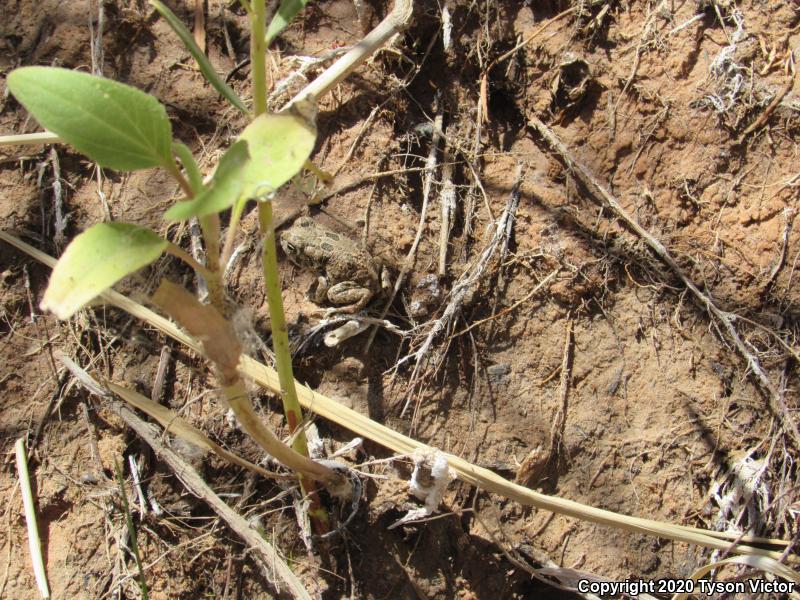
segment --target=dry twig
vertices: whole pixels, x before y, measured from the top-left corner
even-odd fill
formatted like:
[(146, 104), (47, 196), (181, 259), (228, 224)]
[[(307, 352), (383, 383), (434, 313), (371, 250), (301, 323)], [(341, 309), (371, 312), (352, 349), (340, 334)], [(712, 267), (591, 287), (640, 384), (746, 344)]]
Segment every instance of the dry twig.
[(550, 436), (550, 442), (547, 454), (547, 463), (551, 463), (557, 459), (562, 445), (564, 428), (565, 426), (572, 369), (574, 336), (573, 331), (573, 321), (571, 317), (568, 317), (566, 327), (565, 340), (560, 371), (561, 375), (560, 380), (560, 403), (552, 424)]
[(769, 289), (773, 284), (779, 272), (785, 264), (789, 238), (792, 227), (792, 221), (796, 213), (795, 209), (787, 207), (783, 210), (784, 226), (781, 238), (781, 250), (778, 259), (772, 268), (766, 283), (763, 289)]
[(440, 196), (441, 212), (440, 237), (438, 274), (441, 278), (446, 275), (447, 259), (447, 250), (455, 216), (457, 199), (455, 186), (453, 182), (453, 174), (452, 149), (449, 140), (445, 147), (442, 166), (442, 180)]
[[(737, 536), (726, 533), (700, 529), (688, 526), (665, 524), (653, 520), (622, 515), (555, 496), (548, 496), (509, 482), (491, 470), (480, 467), (452, 454), (447, 454), (448, 462), (463, 482), (506, 497), (522, 504), (609, 526), (717, 549), (726, 549)], [(298, 383), (299, 397), (302, 405), (320, 416), (390, 449), (401, 455), (409, 455), (417, 448), (430, 448), (355, 411)], [(142, 320), (195, 352), (202, 352), (201, 344), (178, 329), (172, 322), (113, 290), (106, 290), (99, 298)], [(277, 392), (281, 389), (276, 371), (243, 354), (239, 367), (240, 371), (261, 386)], [(785, 549), (790, 542), (747, 535), (735, 546), (734, 553), (779, 557), (782, 553), (749, 544)], [(56, 263), (55, 259), (0, 229), (0, 240), (8, 243), (52, 268)]]
[(593, 198), (603, 206), (607, 207), (647, 244), (660, 260), (662, 260), (691, 292), (697, 302), (725, 331), (739, 352), (745, 359), (756, 380), (765, 394), (771, 411), (780, 422), (784, 431), (791, 436), (796, 446), (800, 448), (800, 432), (780, 392), (763, 369), (758, 359), (741, 339), (734, 324), (739, 317), (733, 313), (721, 310), (683, 271), (667, 248), (654, 236), (637, 222), (620, 204), (616, 199), (594, 176), (586, 167), (577, 161), (569, 150), (554, 133), (538, 117), (532, 117), (528, 123), (557, 155), (589, 192)]
[(19, 481), (22, 493), (25, 519), (27, 527), (29, 546), (34, 573), (41, 597), (46, 599), (50, 597), (48, 582), (42, 552), (33, 493), (29, 473), (24, 438), (19, 438), (15, 444), (15, 451)]
[(367, 59), (381, 46), (409, 24), (414, 8), (413, 0), (395, 0), (393, 10), (362, 40), (311, 83), (302, 90), (284, 106), (282, 110), (286, 110), (297, 103), (309, 100), (316, 100), (343, 80), (350, 72)]
[[(433, 129), (429, 152), (423, 172), (423, 198), (416, 235), (402, 266), (401, 270), (396, 280), (391, 293), (378, 319), (384, 319), (400, 289), (402, 288), (415, 265), (417, 252), (426, 224), (431, 190), (437, 163), (436, 153), (442, 136), (442, 126), (444, 114), (444, 109), (441, 95), (439, 95), (438, 109)], [(371, 333), (365, 346), (365, 353), (369, 350), (377, 330), (375, 328)]]
[(793, 87), (795, 72), (794, 61), (791, 59), (787, 61), (787, 71), (791, 72), (787, 76), (787, 80), (768, 105), (755, 121), (748, 126), (742, 133), (737, 142), (741, 143), (745, 138), (765, 125), (774, 111), (780, 104), (783, 99)]
[(442, 354), (434, 357), (431, 348), (434, 341), (443, 333), (450, 332), (463, 307), (470, 302), (485, 272), (498, 250), (502, 248), (504, 241), (511, 230), (510, 224), (514, 221), (520, 198), (520, 187), (521, 181), (517, 180), (513, 186), (511, 195), (504, 211), (494, 226), (492, 236), (475, 262), (468, 267), (450, 291), (448, 304), (439, 318), (427, 324), (428, 331), (423, 340), (416, 350), (398, 361), (395, 367), (397, 369), (407, 362), (416, 361), (409, 383), (409, 390), (400, 416), (404, 415), (417, 388), (418, 380), (423, 371), (431, 365), (435, 367), (443, 360)]
[(88, 391), (104, 399), (111, 410), (148, 443), (156, 455), (170, 467), (189, 492), (206, 502), (252, 550), (267, 579), (274, 573), (285, 583), (294, 598), (311, 600), (311, 596), (274, 547), (253, 529), (248, 522), (225, 503), (190, 465), (162, 443), (160, 432), (154, 427), (140, 419), (135, 413), (113, 398), (110, 392), (84, 372), (78, 380)]

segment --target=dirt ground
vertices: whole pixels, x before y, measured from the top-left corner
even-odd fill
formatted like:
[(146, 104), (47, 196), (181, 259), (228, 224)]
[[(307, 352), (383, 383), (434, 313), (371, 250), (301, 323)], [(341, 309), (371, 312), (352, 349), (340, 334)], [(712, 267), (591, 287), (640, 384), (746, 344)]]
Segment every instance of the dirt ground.
[[(366, 352), (367, 332), (331, 349), (313, 336), (296, 355), (296, 378), (336, 400), (414, 438), (551, 494), (609, 510), (671, 523), (790, 539), (797, 535), (797, 445), (779, 424), (797, 417), (800, 229), (798, 222), (800, 84), (793, 71), (800, 44), (800, 6), (791, 0), (556, 0), (536, 2), (450, 0), (418, 3), (412, 26), (321, 101), (314, 163), (337, 176), (309, 214), (319, 223), (359, 240), (369, 212), (366, 247), (398, 277), (418, 230), (433, 120), (440, 110), (446, 141), (439, 142), (430, 205), (412, 270), (387, 316), (407, 337), (381, 329)], [(21, 435), (28, 438), (48, 574), (54, 598), (140, 597), (114, 477), (116, 461), (138, 460), (145, 486), (164, 513), (133, 514), (152, 598), (269, 598), (281, 595), (238, 539), (103, 403), (85, 393), (52, 358), (55, 351), (150, 396), (162, 349), (171, 357), (161, 399), (222, 444), (257, 462), (257, 447), (232, 425), (214, 394), (215, 381), (200, 359), (114, 308), (96, 308), (64, 323), (38, 310), (49, 270), (0, 242), (0, 421), (2, 428), (0, 598), (36, 598), (12, 445)], [(531, 509), (459, 483), (450, 484), (437, 520), (389, 529), (416, 502), (407, 494), (408, 458), (368, 465), (367, 500), (343, 538), (313, 556), (299, 537), (290, 492), (210, 457), (199, 463), (204, 479), (247, 519), (256, 518), (309, 590), (323, 598), (577, 598), (537, 580), (519, 565), (567, 567), (608, 579), (686, 577), (712, 559), (712, 551)], [(176, 137), (190, 146), (208, 170), (246, 123), (203, 79), (171, 30), (143, 0), (105, 1), (102, 43), (91, 49), (99, 26), (97, 1), (0, 0), (0, 134), (34, 132), (39, 127), (5, 89), (5, 76), (19, 65), (56, 65), (101, 73), (156, 95), (167, 107)], [(83, 228), (109, 218), (147, 225), (189, 248), (187, 228), (165, 224), (160, 214), (180, 192), (164, 172), (104, 173), (68, 146), (0, 147), (0, 227), (54, 256)], [(359, 41), (389, 10), (380, 2), (368, 2), (361, 20), (350, 0), (312, 2), (276, 43), (268, 61), (273, 84), (298, 68), (294, 55), (317, 57)], [(630, 227), (596, 201), (528, 123), (535, 116), (547, 125), (632, 217), (674, 256), (678, 266), (721, 310), (733, 313), (742, 346), (758, 361), (787, 410), (780, 413), (731, 337)], [(237, 2), (206, 1), (207, 56), (248, 101), (247, 18)], [(492, 225), (506, 209), (518, 182), (520, 199), (505, 255), (494, 255), (445, 334), (436, 338), (419, 368), (398, 361), (415, 351), (452, 298), (448, 292), (485, 249)], [(245, 245), (230, 273), (229, 292), (261, 339), (269, 339), (269, 320), (260, 273), (256, 214), (249, 213), (237, 241)], [(319, 308), (304, 295), (316, 278), (280, 257), (292, 339), (302, 340), (319, 320)], [(152, 291), (160, 277), (195, 285), (177, 261), (165, 259), (118, 287), (124, 293)], [(443, 276), (437, 275), (448, 169), (457, 199)], [(276, 203), (278, 220), (288, 224), (308, 199), (303, 186), (290, 186)], [(354, 434), (317, 418), (319, 433), (337, 448)], [(271, 424), (283, 428), (278, 402), (262, 391), (254, 393)], [(392, 455), (368, 441), (352, 460), (363, 464)], [(195, 3), (171, 0), (168, 4), (191, 28)], [(544, 465), (525, 458), (550, 449), (554, 452)], [(368, 311), (377, 318), (386, 300), (377, 298)], [(135, 496), (127, 465), (128, 496)]]

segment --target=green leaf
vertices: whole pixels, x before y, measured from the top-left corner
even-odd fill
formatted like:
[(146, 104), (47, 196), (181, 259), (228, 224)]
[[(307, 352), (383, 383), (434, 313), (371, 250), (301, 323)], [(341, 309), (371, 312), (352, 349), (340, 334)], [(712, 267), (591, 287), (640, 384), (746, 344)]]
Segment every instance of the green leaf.
[(41, 304), (41, 309), (51, 311), (62, 319), (68, 318), (93, 299), (121, 279), (157, 259), (168, 246), (168, 242), (149, 229), (127, 223), (101, 223), (93, 226), (75, 238), (69, 245), (55, 266)]
[(282, 0), (281, 4), (268, 27), (266, 35), (266, 43), (268, 47), (275, 38), (307, 4), (309, 0)]
[(209, 185), (199, 194), (191, 200), (175, 204), (164, 215), (165, 219), (173, 221), (187, 220), (193, 217), (201, 217), (220, 212), (230, 207), (239, 199), (244, 183), (244, 173), (249, 157), (247, 141), (237, 141), (223, 156)]
[(157, 99), (133, 87), (107, 79), (65, 69), (48, 67), (22, 67), (10, 73), (7, 80), (9, 89), (43, 127), (57, 134), (65, 141), (102, 166), (122, 171), (129, 171), (171, 164), (171, 126), (164, 108)]
[(249, 115), (249, 111), (242, 100), (236, 93), (217, 73), (213, 66), (195, 41), (192, 34), (178, 17), (165, 5), (159, 0), (149, 0), (151, 5), (158, 11), (177, 35), (196, 61), (200, 70), (208, 82), (235, 107), (245, 115)]
[(300, 171), (313, 150), (316, 137), (316, 128), (307, 118), (296, 113), (286, 113), (276, 114), (265, 113), (259, 116), (247, 126), (238, 139), (248, 141), (251, 159), (245, 171), (245, 180), (241, 197), (256, 199), (264, 197), (275, 191)]

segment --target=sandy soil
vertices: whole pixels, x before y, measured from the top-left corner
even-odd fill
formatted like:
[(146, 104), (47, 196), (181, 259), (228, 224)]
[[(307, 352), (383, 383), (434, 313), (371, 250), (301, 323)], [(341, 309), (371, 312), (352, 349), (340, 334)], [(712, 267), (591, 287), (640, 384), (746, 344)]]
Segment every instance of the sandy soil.
[[(421, 328), (443, 313), (451, 287), (485, 248), (487, 227), (504, 212), (521, 168), (519, 205), (506, 257), (490, 263), (449, 332), (433, 342), (439, 368), (393, 367), (422, 342), (379, 331), (368, 353), (365, 334), (331, 349), (312, 339), (296, 357), (297, 379), (384, 424), (514, 479), (533, 451), (550, 448), (563, 406), (553, 461), (535, 466), (526, 483), (535, 489), (617, 512), (712, 529), (746, 527), (760, 535), (790, 539), (796, 534), (796, 443), (780, 432), (779, 421), (740, 352), (677, 277), (609, 209), (602, 209), (527, 124), (533, 116), (543, 120), (632, 216), (667, 248), (685, 274), (722, 309), (740, 315), (735, 322), (744, 345), (763, 367), (789, 411), (782, 419), (796, 419), (800, 233), (797, 223), (800, 91), (790, 57), (800, 44), (800, 10), (794, 1), (476, 2), (446, 0), (452, 23), (451, 46), (444, 50), (439, 5), (421, 2), (413, 25), (395, 44), (361, 67), (321, 103), (315, 164), (337, 174), (324, 202), (309, 212), (320, 223), (359, 240), (369, 205), (368, 249), (397, 275), (417, 233), (423, 195), (421, 168), (431, 148), (430, 123), (441, 106), (449, 163), (458, 200), (444, 277), (437, 277), (443, 173), (437, 168), (430, 209), (410, 278), (388, 314), (400, 329)], [(135, 456), (164, 514), (135, 515), (152, 598), (273, 598), (277, 593), (236, 536), (102, 404), (74, 385), (52, 360), (56, 349), (149, 396), (163, 346), (172, 353), (162, 400), (222, 443), (257, 462), (257, 447), (227, 421), (204, 363), (115, 309), (94, 309), (64, 324), (38, 310), (49, 271), (0, 242), (0, 420), (2, 427), (0, 597), (36, 598), (12, 449), (17, 437), (29, 436), (48, 574), (54, 598), (139, 597), (133, 560), (121, 547), (125, 529), (114, 478), (114, 460)], [(200, 466), (206, 480), (247, 518), (260, 516), (267, 533), (309, 588), (324, 598), (572, 598), (536, 580), (503, 553), (539, 568), (548, 562), (612, 579), (686, 577), (712, 557), (706, 550), (528, 509), (461, 484), (450, 485), (438, 520), (388, 530), (414, 503), (406, 491), (407, 459), (369, 466), (368, 499), (344, 539), (311, 556), (301, 543), (290, 498), (270, 482), (255, 480), (214, 458)], [(161, 213), (180, 192), (163, 172), (102, 173), (71, 148), (3, 148), (0, 157), (0, 226), (54, 256), (83, 228), (107, 218), (148, 225), (188, 248), (188, 230), (163, 224)], [(157, 96), (167, 107), (178, 138), (193, 148), (208, 170), (246, 123), (203, 79), (167, 25), (142, 1), (106, 3), (101, 72)], [(0, 5), (0, 75), (33, 63), (91, 70), (90, 26), (97, 31), (97, 2), (5, 0)], [(348, 0), (313, 2), (279, 40), (269, 60), (273, 82), (297, 68), (292, 55), (318, 56), (361, 39), (362, 23)], [(247, 64), (246, 17), (238, 4), (207, 0), (208, 58), (248, 100)], [(262, 339), (270, 336), (258, 254), (250, 244), (231, 272), (229, 292)], [(303, 296), (316, 277), (282, 260), (286, 307), (296, 340), (317, 323), (319, 308)], [(151, 291), (161, 276), (193, 286), (192, 276), (167, 259), (119, 286), (120, 291)], [(37, 125), (10, 95), (0, 99), (1, 133), (36, 132)], [(306, 202), (303, 189), (291, 188), (276, 205), (280, 222), (289, 221)], [(720, 485), (744, 478), (755, 486), (751, 497), (726, 505)], [(318, 419), (319, 432), (337, 447), (353, 434)], [(59, 182), (67, 226), (62, 236), (55, 228), (55, 184)], [(273, 426), (282, 427), (277, 402), (262, 392), (258, 398)], [(354, 461), (388, 458), (387, 451), (368, 441)], [(191, 26), (195, 3), (171, 1), (170, 6)], [(256, 240), (256, 216), (248, 214), (238, 241)], [(373, 27), (386, 10), (372, 1), (363, 19)], [(566, 343), (573, 358), (567, 378), (560, 373)], [(552, 272), (555, 276), (535, 295), (532, 289)], [(431, 275), (442, 294), (425, 291)], [(383, 302), (375, 300), (369, 312), (378, 317)], [(498, 60), (537, 31), (535, 39)]]

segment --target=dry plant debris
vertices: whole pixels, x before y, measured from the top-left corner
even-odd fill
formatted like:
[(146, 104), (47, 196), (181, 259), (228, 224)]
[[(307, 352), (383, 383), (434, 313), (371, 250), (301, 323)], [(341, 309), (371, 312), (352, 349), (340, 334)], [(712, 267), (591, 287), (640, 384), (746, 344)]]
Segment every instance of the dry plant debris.
[[(0, 249), (0, 315), (2, 319), (1, 413), (11, 441), (27, 434), (40, 522), (48, 533), (44, 559), (52, 587), (70, 593), (140, 595), (108, 459), (125, 453), (128, 491), (148, 579), (155, 593), (230, 597), (290, 591), (297, 597), (530, 597), (576, 590), (579, 582), (695, 575), (710, 567), (730, 583), (758, 576), (760, 566), (788, 582), (796, 573), (798, 529), (798, 320), (797, 136), (800, 129), (795, 68), (800, 16), (792, 2), (570, 0), (554, 3), (445, 1), (440, 7), (416, 2), (413, 23), (374, 58), (357, 66), (343, 59), (380, 18), (363, 2), (332, 0), (308, 5), (270, 53), (271, 106), (283, 106), (331, 64), (315, 95), (332, 90), (322, 101), (315, 174), (297, 182), (285, 204), (276, 203), (276, 222), (290, 222), (301, 210), (357, 240), (396, 268), (396, 294), (347, 319), (316, 322), (302, 296), (305, 275), (282, 269), (290, 324), (304, 404), (313, 410), (328, 453), (337, 446), (364, 473), (365, 505), (341, 504), (342, 535), (324, 542), (323, 562), (308, 554), (291, 512), (291, 493), (210, 400), (213, 384), (193, 354), (161, 336), (170, 323), (139, 321), (148, 311), (116, 299), (138, 316), (133, 320), (112, 308), (94, 307), (68, 324), (56, 324), (37, 309), (47, 274), (4, 245)], [(209, 159), (223, 151), (240, 127), (239, 116), (200, 83), (195, 65), (142, 3), (34, 3), (23, 0), (0, 39), (5, 72), (18, 65), (62, 63), (149, 89), (166, 103), (183, 141)], [(54, 255), (87, 225), (115, 217), (163, 228), (170, 240), (190, 248), (190, 228), (163, 226), (154, 216), (170, 184), (149, 174), (117, 178), (64, 147), (2, 146), (0, 225)], [(231, 87), (243, 91), (250, 61), (242, 40), (244, 7), (192, 1), (169, 3)], [(56, 346), (93, 372), (150, 396), (149, 413), (207, 434), (208, 446), (243, 461), (233, 468), (215, 456), (193, 453), (113, 401), (89, 402), (53, 353)], [(410, 505), (407, 459), (420, 444), (441, 449), (462, 482), (445, 488), (437, 515), (388, 530)], [(24, 525), (12, 515), (22, 503), (7, 468), (0, 481), (6, 502), (0, 564), (0, 595), (35, 589), (34, 573), (24, 561)], [(241, 234), (227, 245), (228, 294), (253, 305), (246, 328), (266, 340), (270, 334), (251, 240)], [(8, 95), (0, 103), (2, 133), (24, 134), (13, 143), (47, 143)], [(272, 390), (279, 387), (273, 372), (245, 357), (241, 368)], [(187, 274), (165, 259), (146, 275), (146, 284)], [(400, 2), (379, 37), (393, 37), (412, 7)], [(730, 555), (735, 551), (766, 553), (789, 566)], [(346, 446), (351, 429), (381, 445)], [(608, 526), (619, 512), (633, 532)], [(253, 215), (242, 214), (244, 229), (256, 237)], [(175, 472), (208, 503), (187, 495)], [(256, 407), (259, 419), (275, 420), (265, 403)], [(196, 260), (205, 254), (195, 235)], [(82, 569), (59, 556), (80, 558)], [(310, 192), (319, 204), (304, 209)]]

